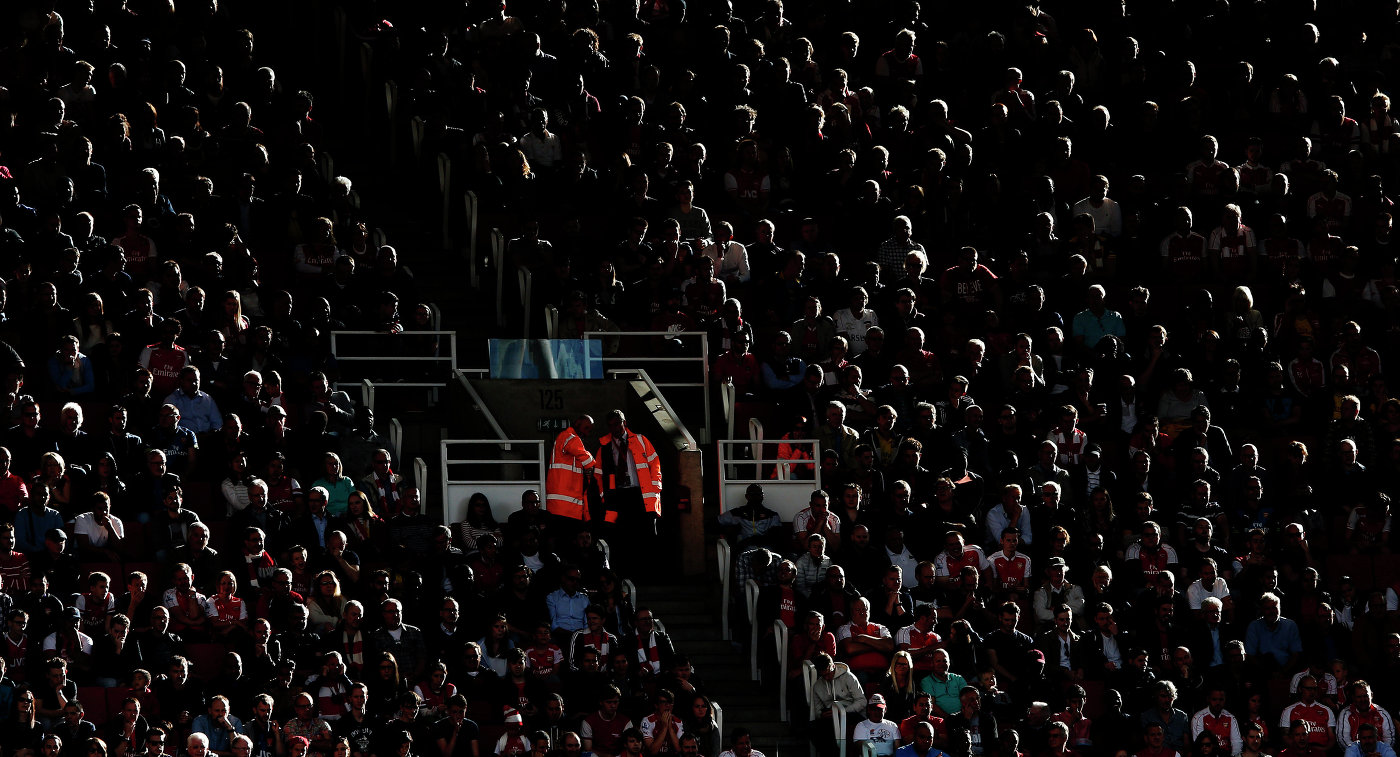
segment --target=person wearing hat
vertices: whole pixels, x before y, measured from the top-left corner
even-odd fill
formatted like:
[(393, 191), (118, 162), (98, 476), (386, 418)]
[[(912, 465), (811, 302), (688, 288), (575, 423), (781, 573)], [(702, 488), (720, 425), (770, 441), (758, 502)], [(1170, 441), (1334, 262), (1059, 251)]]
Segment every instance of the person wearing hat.
[(1038, 626), (1043, 631), (1054, 628), (1056, 610), (1062, 605), (1068, 605), (1076, 621), (1082, 621), (1085, 604), (1084, 589), (1067, 581), (1068, 566), (1062, 557), (1050, 557), (1047, 562), (1045, 569), (1046, 580), (1034, 594), (1032, 603)]
[(42, 646), (48, 657), (59, 657), (72, 664), (85, 665), (87, 657), (91, 654), (94, 642), (92, 638), (79, 630), (82, 614), (77, 607), (68, 607), (60, 614), (55, 630), (44, 639)]
[(42, 574), (48, 577), (49, 590), (54, 594), (63, 597), (78, 593), (84, 588), (80, 583), (84, 570), (78, 558), (69, 547), (70, 543), (69, 535), (63, 528), (53, 528), (45, 533), (44, 551), (31, 557), (29, 565), (31, 574)]
[(870, 696), (866, 707), (867, 718), (855, 726), (854, 737), (858, 751), (863, 751), (865, 743), (871, 744), (877, 757), (889, 757), (894, 754), (899, 737), (898, 725), (885, 718), (887, 703), (883, 695), (878, 692)]
[(518, 757), (527, 754), (532, 750), (529, 738), (523, 732), (523, 717), (519, 710), (508, 705), (503, 707), (503, 712), (505, 731), (495, 743), (492, 754), (504, 757)]

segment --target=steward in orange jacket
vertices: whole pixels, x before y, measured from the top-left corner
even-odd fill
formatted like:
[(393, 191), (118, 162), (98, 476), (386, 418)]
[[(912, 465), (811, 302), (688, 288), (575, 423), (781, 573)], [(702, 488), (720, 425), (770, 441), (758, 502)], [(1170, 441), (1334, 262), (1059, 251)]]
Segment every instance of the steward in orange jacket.
[(591, 475), (602, 475), (597, 462), (587, 449), (583, 438), (591, 434), (594, 423), (590, 416), (584, 415), (575, 420), (570, 427), (557, 436), (552, 449), (546, 481), (546, 509), (552, 515), (580, 521), (588, 521), (590, 516), (586, 499), (587, 477)]

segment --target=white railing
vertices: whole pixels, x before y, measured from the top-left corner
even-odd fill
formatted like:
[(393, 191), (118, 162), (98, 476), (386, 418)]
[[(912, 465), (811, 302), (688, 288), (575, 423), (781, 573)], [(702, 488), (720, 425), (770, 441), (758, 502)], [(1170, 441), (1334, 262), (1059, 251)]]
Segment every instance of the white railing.
[(492, 264), (496, 278), (495, 294), (496, 310), (496, 321), (498, 327), (504, 326), (505, 322), (503, 294), (504, 290), (505, 274), (504, 262), (506, 247), (506, 238), (500, 228), (493, 228), (490, 233), (490, 240), (492, 260)]
[(470, 282), (473, 289), (479, 288), (479, 262), (477, 256), (477, 241), (479, 218), (479, 197), (474, 190), (468, 190), (465, 194), (464, 202), (465, 206), (465, 224), (467, 228), (468, 240), (466, 247), (470, 277)]
[(454, 369), (454, 375), (475, 404), (481, 414), (496, 435), (498, 439), (504, 440), (508, 436), (495, 418), (489, 407), (477, 391), (473, 383), (474, 380), (483, 380), (489, 378), (489, 371), (485, 369)]
[(732, 558), (732, 549), (726, 539), (722, 537), (716, 542), (717, 564), (721, 585), (721, 622), (722, 640), (729, 641), (732, 637), (729, 621), (731, 584)]
[[(373, 407), (373, 394), (380, 389), (421, 388), (433, 389), (435, 393), (447, 384), (457, 363), (457, 332), (448, 330), (418, 331), (407, 331), (396, 334), (384, 331), (362, 330), (331, 331), (331, 351), (338, 363), (365, 363), (380, 367), (393, 366), (403, 363), (441, 363), (441, 381), (399, 381), (383, 374), (351, 381), (338, 381), (335, 385), (337, 389), (358, 385), (366, 394), (365, 401)], [(363, 339), (375, 342), (382, 341), (395, 347), (417, 342), (416, 337), (436, 337), (433, 354), (405, 355), (375, 351), (371, 354), (342, 354), (345, 342)], [(444, 339), (447, 345), (447, 354), (441, 354)]]
[(780, 719), (784, 722), (789, 722), (790, 716), (787, 704), (788, 698), (788, 679), (790, 632), (781, 619), (775, 619), (774, 624), (775, 645), (779, 661), (778, 665), (779, 675), (778, 683), (779, 687), (779, 699)]
[(522, 338), (531, 338), (531, 318), (533, 311), (533, 274), (527, 266), (520, 266), (517, 270), (517, 276), (520, 300), (523, 306), (523, 317)]
[(414, 482), (419, 486), (421, 492), (428, 479), (428, 464), (420, 457), (413, 459)]
[(451, 222), (450, 204), (452, 192), (452, 168), (450, 156), (446, 153), (439, 153), (436, 160), (437, 164), (438, 183), (440, 195), (442, 220), (441, 227), (441, 233), (443, 249), (451, 250), (450, 228)]
[[(783, 476), (784, 465), (807, 465), (815, 468), (820, 459), (819, 440), (784, 440), (787, 444), (801, 447), (813, 456), (812, 460), (799, 463), (765, 455), (756, 459), (746, 459), (735, 454), (745, 446), (755, 444), (749, 440), (719, 440), (718, 444), (720, 457), (720, 476), (719, 487), (721, 512), (740, 506), (745, 502), (745, 493), (748, 486), (756, 483), (764, 486), (764, 506), (778, 513), (784, 522), (791, 522), (798, 512), (809, 506), (812, 492), (819, 488), (820, 482), (816, 479), (798, 479)], [(779, 472), (779, 479), (762, 478), (764, 468), (770, 465), (775, 466)], [(743, 466), (754, 467), (754, 477), (738, 475)], [(768, 440), (761, 443), (775, 450), (778, 440)]]
[(388, 434), (390, 449), (394, 463), (400, 464), (402, 460), (403, 446), (403, 427), (399, 418), (393, 416), (389, 423), (389, 434)]
[[(708, 388), (709, 376), (709, 354), (708, 335), (704, 332), (620, 331), (616, 332), (585, 332), (581, 337), (586, 340), (599, 340), (604, 342), (604, 350), (599, 353), (602, 369), (599, 374), (619, 368), (647, 368), (666, 365), (688, 367), (687, 373), (695, 378), (683, 381), (662, 380), (654, 382), (657, 387), (665, 389), (691, 389), (700, 391), (703, 417), (696, 423), (687, 424), (694, 427), (701, 443), (708, 443), (712, 437), (710, 425), (711, 401)], [(698, 355), (670, 356), (656, 355), (655, 339), (676, 339), (698, 342)], [(644, 338), (638, 354), (625, 354), (605, 355), (607, 341), (618, 340), (620, 346), (626, 344), (628, 338)]]
[(498, 522), (503, 522), (520, 507), (520, 494), (527, 489), (536, 489), (544, 496), (549, 451), (544, 440), (469, 439), (465, 440), (443, 440), (440, 447), (444, 521), (448, 526), (465, 518), (467, 500), (472, 493), (480, 492), (486, 495), (491, 504), (493, 515)]
[(397, 82), (389, 78), (385, 83), (385, 107), (387, 119), (387, 128), (389, 143), (389, 166), (396, 166), (398, 153), (397, 136), (398, 131), (397, 122), (397, 115), (399, 95)]
[(650, 394), (649, 401), (657, 404), (646, 408), (651, 412), (661, 411), (674, 422), (685, 443), (688, 450), (697, 450), (699, 446), (695, 437), (691, 434), (683, 420), (671, 405), (664, 394), (644, 369), (635, 368), (609, 370), (607, 374), (608, 378), (617, 379), (630, 375), (635, 379), (642, 380), (647, 384)]
[(748, 579), (745, 584), (745, 601), (750, 630), (750, 672), (752, 681), (761, 682), (761, 674), (759, 668), (758, 641), (759, 637), (758, 608), (758, 600), (761, 589), (757, 581), (753, 579)]
[[(724, 723), (724, 716), (723, 709), (719, 703), (711, 701), (711, 706), (716, 724), (716, 730), (721, 736), (725, 734)], [(775, 751), (775, 757), (778, 757), (777, 753)]]
[(410, 121), (410, 129), (412, 149), (415, 165), (416, 166), (421, 163), (422, 146), (425, 134), (426, 123), (422, 116), (416, 114)]

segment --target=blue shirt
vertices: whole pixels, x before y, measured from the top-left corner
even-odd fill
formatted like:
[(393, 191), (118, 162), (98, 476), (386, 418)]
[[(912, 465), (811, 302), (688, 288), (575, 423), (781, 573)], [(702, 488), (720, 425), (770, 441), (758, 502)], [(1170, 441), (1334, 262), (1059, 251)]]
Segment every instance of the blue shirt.
[(176, 390), (167, 397), (165, 402), (175, 406), (181, 413), (179, 425), (197, 434), (206, 432), (219, 430), (222, 426), (222, 415), (212, 397), (201, 390), (193, 397), (188, 396), (183, 390)]
[(894, 757), (950, 757), (948, 754), (935, 747), (931, 747), (926, 755), (921, 755), (917, 752), (915, 744), (911, 743), (900, 747), (894, 753)]
[(571, 596), (561, 588), (556, 590), (547, 596), (546, 601), (550, 616), (551, 627), (572, 632), (586, 628), (585, 610), (591, 602), (589, 596), (583, 592), (578, 592)]
[(37, 553), (45, 549), (45, 534), (51, 529), (64, 527), (64, 519), (58, 511), (48, 507), (37, 513), (27, 504), (17, 512), (14, 519), (15, 531), (15, 550), (27, 554)]
[(1247, 654), (1252, 656), (1267, 654), (1272, 655), (1280, 665), (1286, 665), (1292, 656), (1302, 651), (1299, 629), (1294, 621), (1281, 617), (1272, 629), (1262, 617), (1250, 623), (1247, 629), (1245, 644)]
[(215, 725), (211, 716), (205, 714), (195, 718), (191, 726), (191, 733), (201, 733), (207, 736), (210, 742), (209, 750), (229, 751), (232, 736), (242, 732), (243, 726), (242, 722), (231, 714), (226, 717), (233, 727), (231, 731)]
[(1121, 338), (1126, 335), (1126, 329), (1121, 316), (1115, 311), (1105, 308), (1102, 315), (1095, 315), (1089, 308), (1077, 313), (1072, 322), (1071, 333), (1073, 337), (1083, 337), (1084, 346), (1089, 349), (1093, 349), (1104, 336), (1113, 335)]
[(1162, 725), (1164, 729), (1165, 745), (1180, 752), (1186, 748), (1189, 723), (1188, 717), (1184, 711), (1173, 708), (1169, 720), (1163, 720), (1158, 709), (1154, 707), (1140, 714), (1140, 723), (1145, 732), (1148, 726), (1155, 723)]
[[(1384, 741), (1378, 739), (1375, 751), (1370, 754), (1376, 757), (1396, 757), (1396, 753), (1394, 749)], [(1360, 742), (1355, 742), (1344, 751), (1344, 757), (1366, 757), (1366, 755), (1362, 752)]]

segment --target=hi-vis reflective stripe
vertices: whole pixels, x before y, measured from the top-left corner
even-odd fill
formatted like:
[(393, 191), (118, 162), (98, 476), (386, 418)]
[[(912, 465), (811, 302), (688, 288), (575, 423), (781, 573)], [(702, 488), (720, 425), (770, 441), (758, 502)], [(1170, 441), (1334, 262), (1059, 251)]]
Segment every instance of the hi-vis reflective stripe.
[(549, 498), (552, 500), (557, 500), (571, 503), (581, 505), (585, 504), (585, 500), (556, 493), (552, 493)]

